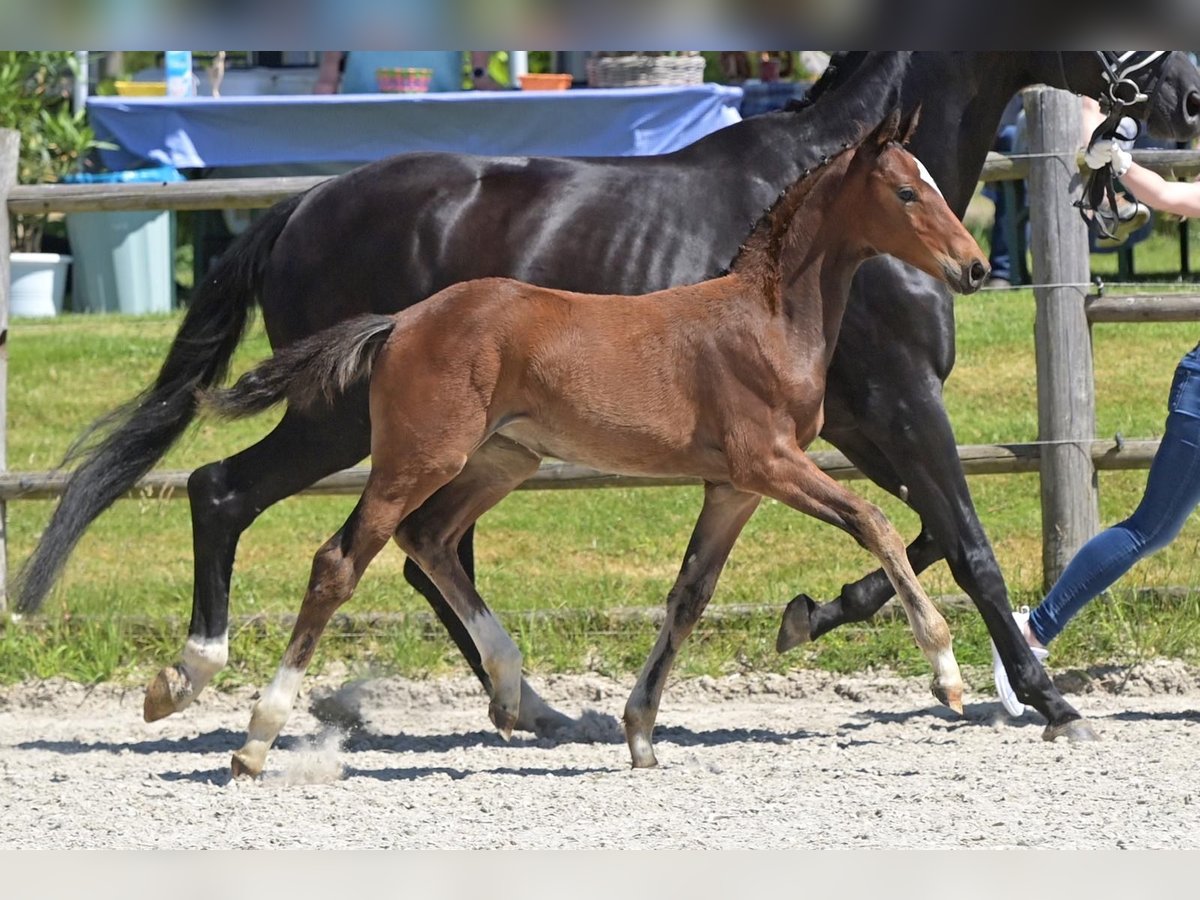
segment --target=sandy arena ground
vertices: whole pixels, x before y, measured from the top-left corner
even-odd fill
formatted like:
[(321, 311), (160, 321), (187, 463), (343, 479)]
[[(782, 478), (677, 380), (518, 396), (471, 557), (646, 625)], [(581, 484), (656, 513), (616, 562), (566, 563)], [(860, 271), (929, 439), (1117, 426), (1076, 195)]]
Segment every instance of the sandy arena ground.
[[(518, 736), (507, 745), (491, 730), (480, 691), (470, 679), (419, 682), (388, 678), (338, 687), (339, 681), (310, 682), (258, 782), (230, 782), (227, 765), (248, 721), (252, 690), (206, 694), (185, 712), (149, 726), (141, 720), (141, 690), (48, 681), (0, 689), (0, 848), (241, 848), (245, 847), (380, 848), (794, 848), (887, 847), (1194, 848), (1200, 846), (1200, 671), (1170, 661), (1128, 669), (1059, 674), (1059, 683), (1102, 735), (1094, 744), (1043, 743), (1040, 716), (1008, 721), (994, 698), (969, 696), (962, 720), (935, 705), (923, 680), (870, 674), (845, 677), (816, 672), (687, 680), (669, 685), (655, 734), (660, 768), (633, 772), (618, 722), (629, 685), (593, 675), (533, 679), (546, 698), (582, 721), (571, 740), (555, 742)], [(362, 727), (345, 732), (327, 722), (357, 714)]]

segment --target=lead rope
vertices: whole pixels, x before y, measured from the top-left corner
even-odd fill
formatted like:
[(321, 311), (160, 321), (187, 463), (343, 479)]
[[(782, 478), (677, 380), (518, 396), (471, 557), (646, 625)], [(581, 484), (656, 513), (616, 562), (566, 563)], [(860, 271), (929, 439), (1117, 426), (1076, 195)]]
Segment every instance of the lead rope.
[[(1101, 62), (1106, 87), (1099, 101), (1106, 118), (1093, 132), (1088, 143), (1089, 150), (1098, 142), (1115, 140), (1132, 143), (1141, 131), (1136, 120), (1124, 114), (1127, 108), (1150, 98), (1156, 90), (1167, 51), (1095, 51)], [(1097, 212), (1106, 200), (1112, 213), (1112, 220), (1118, 224), (1130, 221), (1138, 212), (1136, 205), (1130, 207), (1129, 215), (1123, 217), (1117, 202), (1115, 185), (1117, 177), (1111, 159), (1108, 163), (1090, 172), (1085, 183), (1082, 198), (1073, 204), (1089, 226), (1094, 226), (1100, 237), (1111, 239), (1117, 237)], [(1157, 67), (1146, 91), (1132, 78), (1133, 74), (1157, 63)]]

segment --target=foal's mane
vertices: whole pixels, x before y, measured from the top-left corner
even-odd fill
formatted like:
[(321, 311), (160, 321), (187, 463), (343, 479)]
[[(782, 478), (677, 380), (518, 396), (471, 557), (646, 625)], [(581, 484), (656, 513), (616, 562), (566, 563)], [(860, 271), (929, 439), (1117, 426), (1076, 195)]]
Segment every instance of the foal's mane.
[(822, 156), (815, 165), (803, 171), (798, 179), (780, 193), (774, 202), (757, 221), (741, 246), (728, 271), (763, 286), (771, 311), (777, 310), (781, 299), (781, 259), (788, 237), (793, 233), (790, 226), (808, 196), (819, 181), (823, 170), (844, 154), (856, 148), (864, 137), (857, 141), (847, 142), (831, 156)]

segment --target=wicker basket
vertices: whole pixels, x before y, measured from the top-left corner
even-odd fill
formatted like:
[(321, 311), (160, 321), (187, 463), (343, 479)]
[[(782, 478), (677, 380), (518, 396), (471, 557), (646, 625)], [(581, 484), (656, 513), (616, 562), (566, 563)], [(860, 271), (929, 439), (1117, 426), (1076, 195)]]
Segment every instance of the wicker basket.
[(667, 56), (627, 55), (629, 56), (595, 57), (587, 59), (588, 83), (590, 87), (624, 87), (702, 84), (706, 60), (701, 56)]

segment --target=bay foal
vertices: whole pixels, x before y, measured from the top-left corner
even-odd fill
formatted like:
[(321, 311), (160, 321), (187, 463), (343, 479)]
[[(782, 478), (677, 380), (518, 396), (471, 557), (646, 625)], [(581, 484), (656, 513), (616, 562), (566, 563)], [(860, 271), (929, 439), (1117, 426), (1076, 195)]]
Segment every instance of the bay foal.
[[(208, 394), (208, 404), (227, 416), (251, 415), (285, 399), (303, 408), (330, 401), (371, 371), (372, 470), (365, 491), (344, 526), (317, 552), (300, 613), (279, 670), (254, 707), (245, 745), (232, 757), (234, 775), (257, 775), (290, 710), (317, 641), (334, 611), (349, 598), (367, 565), (392, 536), (445, 595), (477, 646), (491, 687), (490, 718), (507, 738), (517, 719), (521, 693), (521, 654), (481, 599), (454, 550), (476, 519), (535, 471), (544, 455), (616, 472), (699, 477), (706, 483), (703, 507), (669, 600), (666, 622), (624, 711), (633, 766), (655, 765), (651, 734), (665, 680), (677, 652), (708, 601), (735, 539), (765, 495), (848, 531), (880, 560), (901, 599), (917, 643), (934, 670), (933, 691), (940, 701), (961, 712), (962, 684), (946, 623), (922, 590), (906, 558), (904, 543), (880, 510), (822, 473), (803, 452), (821, 428), (825, 376), (855, 270), (867, 257), (888, 252), (963, 292), (978, 289), (987, 271), (980, 249), (953, 214), (920, 163), (902, 148), (916, 116), (902, 129), (895, 111), (867, 136), (800, 177), (758, 222), (726, 275), (702, 283), (639, 296), (584, 295), (494, 277), (457, 284), (394, 316), (363, 315), (282, 350), (227, 389)], [(413, 512), (438, 491), (451, 491), (438, 506), (456, 513), (433, 524)]]

